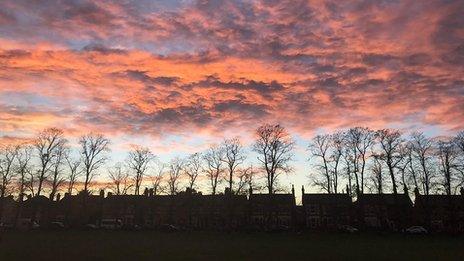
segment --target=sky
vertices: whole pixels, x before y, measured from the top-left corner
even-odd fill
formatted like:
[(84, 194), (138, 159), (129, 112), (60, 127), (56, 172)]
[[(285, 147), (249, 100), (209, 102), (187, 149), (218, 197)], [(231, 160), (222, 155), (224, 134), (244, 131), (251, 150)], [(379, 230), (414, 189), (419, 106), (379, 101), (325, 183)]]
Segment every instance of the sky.
[(397, 128), (403, 131), (422, 130), (429, 135), (451, 135), (464, 128), (464, 1), (370, 0), (348, 1), (328, 0), (210, 1), (206, 0), (162, 1), (79, 1), (1, 0), (0, 5), (0, 141), (29, 138), (45, 127), (61, 127), (71, 140), (86, 132), (100, 132), (110, 137), (113, 161), (122, 160), (131, 144), (147, 145), (162, 160), (203, 150), (225, 138), (239, 136), (246, 146), (252, 143), (254, 130), (263, 123), (279, 123), (286, 127), (297, 142), (294, 173), (284, 178), (282, 184), (308, 185), (307, 142), (316, 133), (324, 133), (355, 126), (366, 126), (372, 128)]

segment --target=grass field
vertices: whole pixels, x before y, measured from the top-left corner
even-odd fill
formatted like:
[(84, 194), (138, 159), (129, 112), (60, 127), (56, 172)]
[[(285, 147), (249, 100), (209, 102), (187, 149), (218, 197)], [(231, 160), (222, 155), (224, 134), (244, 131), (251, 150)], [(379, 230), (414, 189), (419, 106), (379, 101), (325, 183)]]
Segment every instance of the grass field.
[(30, 232), (8, 232), (3, 234), (0, 244), (0, 260), (155, 260), (310, 260), (360, 260), (464, 260), (464, 237), (360, 234), (351, 235), (345, 234), (319, 234), (311, 233), (298, 235), (294, 234), (239, 233), (227, 234), (201, 232), (183, 233), (166, 233), (147, 231), (132, 232), (122, 231), (34, 231)]

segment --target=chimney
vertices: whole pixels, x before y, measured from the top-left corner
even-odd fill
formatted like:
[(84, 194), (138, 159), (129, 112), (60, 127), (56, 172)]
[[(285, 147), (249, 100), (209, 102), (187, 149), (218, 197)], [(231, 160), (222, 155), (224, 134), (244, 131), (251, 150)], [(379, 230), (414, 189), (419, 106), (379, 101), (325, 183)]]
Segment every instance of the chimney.
[(302, 197), (305, 193), (305, 191), (304, 186), (303, 184), (301, 189), (302, 193)]
[(59, 192), (56, 197), (56, 201), (60, 201), (61, 197), (61, 195)]
[(295, 198), (295, 191), (293, 183), (292, 185), (292, 190), (291, 188), (292, 194)]

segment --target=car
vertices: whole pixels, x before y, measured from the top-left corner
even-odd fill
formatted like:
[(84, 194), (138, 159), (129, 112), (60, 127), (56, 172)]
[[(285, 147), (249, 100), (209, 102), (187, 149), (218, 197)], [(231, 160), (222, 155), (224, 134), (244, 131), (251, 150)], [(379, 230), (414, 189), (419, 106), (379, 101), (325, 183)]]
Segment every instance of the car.
[(97, 230), (99, 227), (97, 225), (89, 223), (89, 224), (84, 225), (84, 229), (87, 230)]
[(410, 234), (416, 234), (414, 235), (423, 234), (427, 234), (428, 232), (424, 227), (420, 226), (412, 226), (404, 230), (405, 233)]
[(40, 227), (40, 225), (35, 221), (34, 220), (31, 224), (31, 228), (34, 230), (41, 228)]
[(182, 230), (178, 227), (170, 224), (164, 224), (159, 227), (159, 228), (161, 231), (170, 232), (177, 232)]
[(141, 226), (140, 226), (136, 224), (126, 224), (122, 225), (121, 229), (123, 230), (134, 231), (138, 231), (142, 229)]
[(102, 219), (100, 223), (100, 227), (104, 229), (110, 230), (114, 230), (121, 229), (123, 225), (121, 220), (119, 219)]
[(339, 231), (347, 233), (356, 233), (360, 231), (356, 228), (352, 226), (348, 225), (343, 225), (339, 227)]
[(51, 222), (50, 227), (50, 228), (55, 229), (56, 229), (60, 230), (65, 228), (65, 226), (62, 222), (54, 221), (56, 222)]
[(4, 231), (13, 229), (13, 224), (7, 223), (0, 223), (0, 231)]

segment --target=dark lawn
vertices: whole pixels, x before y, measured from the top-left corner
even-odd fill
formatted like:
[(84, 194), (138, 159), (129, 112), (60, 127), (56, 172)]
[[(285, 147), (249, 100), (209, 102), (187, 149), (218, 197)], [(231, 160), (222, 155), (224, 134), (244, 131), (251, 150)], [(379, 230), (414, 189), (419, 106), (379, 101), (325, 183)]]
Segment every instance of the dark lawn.
[(293, 260), (326, 259), (324, 260), (345, 259), (388, 260), (395, 259), (406, 260), (464, 260), (464, 238), (447, 236), (418, 236), (363, 234), (354, 235), (342, 234), (284, 234), (248, 233), (227, 234), (200, 232), (166, 233), (147, 231), (132, 232), (120, 231), (34, 231), (30, 232), (5, 232), (0, 243), (0, 260), (144, 260), (149, 259), (158, 260)]

